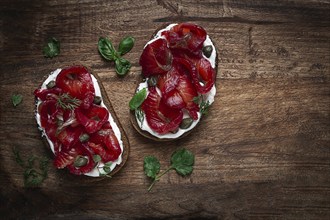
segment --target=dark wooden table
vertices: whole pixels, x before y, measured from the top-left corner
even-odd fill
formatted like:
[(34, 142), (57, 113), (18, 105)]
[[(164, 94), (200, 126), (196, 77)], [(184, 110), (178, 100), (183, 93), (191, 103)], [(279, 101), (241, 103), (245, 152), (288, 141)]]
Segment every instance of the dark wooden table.
[[(235, 219), (330, 219), (330, 2), (323, 0), (264, 1), (260, 0), (248, 2), (240, 0), (206, 1), (117, 1), (37, 1), (2, 0), (0, 4), (0, 44), (1, 48), (0, 95), (0, 218), (41, 219), (143, 219), (147, 218), (178, 219), (184, 218)], [(83, 177), (75, 177), (63, 171), (50, 167), (49, 176), (39, 189), (23, 188), (23, 170), (13, 159), (12, 149), (17, 148), (25, 159), (30, 155), (52, 157), (43, 144), (33, 116), (34, 101), (33, 92), (45, 75), (56, 68), (70, 65), (77, 62), (84, 63), (100, 76), (114, 107), (131, 143), (130, 157), (124, 168), (111, 179), (100, 180)], [(134, 91), (141, 69), (138, 62), (143, 46), (157, 28), (167, 23), (184, 21), (197, 23), (206, 29), (218, 48), (219, 60), (217, 81), (218, 91), (215, 102), (206, 118), (190, 135), (180, 140), (164, 144), (150, 141), (139, 135), (129, 123), (128, 103)], [(143, 158), (148, 155), (155, 155), (160, 159), (163, 169), (168, 165), (171, 153), (180, 147), (184, 147), (192, 151), (196, 157), (194, 172), (188, 177), (182, 178), (173, 171), (164, 176), (148, 194), (147, 190), (150, 180), (143, 174)], [(96, 50), (99, 36), (107, 36), (117, 45), (123, 36), (131, 35), (137, 40), (133, 50), (124, 57), (132, 62), (131, 72), (123, 78), (116, 77), (113, 64), (102, 59)], [(61, 54), (53, 59), (43, 58), (42, 47), (49, 37), (55, 37), (61, 41)], [(23, 102), (14, 109), (10, 98), (13, 93), (23, 94)]]

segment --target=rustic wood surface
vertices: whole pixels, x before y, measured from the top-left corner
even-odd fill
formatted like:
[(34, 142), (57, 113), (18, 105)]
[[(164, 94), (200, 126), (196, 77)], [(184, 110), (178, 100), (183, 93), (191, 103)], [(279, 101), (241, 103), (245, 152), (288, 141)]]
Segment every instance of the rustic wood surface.
[[(142, 1), (76, 1), (2, 0), (0, 4), (0, 57), (1, 61), (0, 82), (0, 218), (39, 219), (141, 219), (151, 218), (173, 219), (330, 219), (330, 2), (325, 0), (262, 1), (225, 0), (213, 1), (172, 0)], [(19, 149), (24, 159), (31, 155), (52, 157), (43, 144), (33, 116), (34, 99), (33, 91), (40, 83), (44, 75), (57, 68), (67, 66), (78, 61), (91, 67), (100, 77), (131, 143), (131, 152), (125, 167), (111, 179), (101, 180), (74, 176), (50, 166), (49, 176), (40, 188), (30, 189), (23, 188), (23, 170), (13, 160), (12, 147)], [(204, 27), (216, 44), (219, 54), (217, 83), (218, 93), (208, 115), (190, 135), (180, 140), (164, 144), (150, 141), (136, 132), (129, 123), (128, 102), (133, 94), (141, 69), (138, 62), (143, 46), (157, 28), (167, 23), (184, 21), (194, 22)], [(143, 158), (148, 155), (155, 155), (160, 159), (163, 169), (167, 166), (172, 152), (180, 147), (190, 149), (196, 156), (194, 171), (189, 177), (184, 178), (172, 172), (162, 178), (150, 193), (146, 191), (151, 181), (143, 174)], [(132, 51), (124, 57), (132, 62), (131, 72), (123, 78), (116, 77), (113, 64), (102, 59), (97, 50), (97, 41), (100, 36), (109, 36), (116, 46), (122, 37), (129, 35), (135, 37), (136, 43)], [(52, 59), (43, 58), (41, 48), (49, 37), (55, 37), (61, 41), (61, 55)], [(24, 96), (22, 104), (14, 108), (10, 99), (13, 93), (20, 93)]]

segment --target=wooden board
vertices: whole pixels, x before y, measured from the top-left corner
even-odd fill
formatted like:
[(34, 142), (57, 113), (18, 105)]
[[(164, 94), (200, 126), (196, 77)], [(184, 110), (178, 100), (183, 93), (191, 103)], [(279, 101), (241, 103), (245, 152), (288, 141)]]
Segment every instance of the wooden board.
[[(245, 219), (330, 219), (330, 28), (330, 2), (321, 0), (307, 1), (219, 1), (168, 1), (164, 0), (150, 1), (35, 1), (2, 0), (0, 4), (0, 60), (0, 214), (1, 218), (98, 219), (174, 218)], [(90, 67), (99, 75), (130, 141), (131, 147), (130, 157), (125, 167), (112, 179), (100, 180), (74, 176), (50, 166), (49, 176), (41, 187), (36, 189), (23, 188), (23, 170), (13, 160), (12, 148), (19, 149), (24, 159), (31, 155), (52, 157), (50, 153), (43, 145), (33, 117), (34, 90), (40, 83), (44, 75), (57, 68), (67, 66), (78, 61)], [(217, 45), (219, 52), (219, 61), (217, 81), (218, 93), (207, 117), (190, 135), (180, 140), (164, 144), (145, 139), (134, 130), (129, 122), (128, 103), (133, 94), (141, 69), (138, 63), (143, 46), (158, 27), (167, 22), (195, 22), (204, 27)], [(196, 156), (194, 171), (189, 177), (182, 178), (173, 171), (164, 176), (148, 194), (147, 189), (151, 181), (143, 174), (143, 158), (148, 155), (158, 156), (163, 170), (169, 165), (169, 159), (173, 151), (180, 147), (190, 149)], [(124, 57), (132, 62), (131, 72), (123, 78), (116, 77), (113, 64), (102, 59), (97, 50), (97, 41), (100, 36), (108, 36), (117, 46), (123, 36), (131, 35), (137, 40), (133, 50)], [(61, 41), (61, 55), (52, 59), (43, 58), (42, 47), (49, 37), (55, 37)], [(23, 102), (14, 109), (10, 99), (13, 93), (23, 94)]]

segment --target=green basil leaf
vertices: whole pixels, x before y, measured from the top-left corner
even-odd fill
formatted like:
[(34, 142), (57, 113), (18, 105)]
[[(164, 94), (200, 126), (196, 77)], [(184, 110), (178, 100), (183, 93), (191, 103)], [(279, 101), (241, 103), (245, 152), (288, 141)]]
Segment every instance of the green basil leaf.
[(15, 107), (21, 103), (23, 99), (23, 96), (20, 94), (15, 94), (10, 98), (12, 98), (12, 102), (14, 106)]
[(171, 166), (175, 169), (177, 173), (183, 176), (191, 174), (193, 170), (194, 160), (194, 156), (192, 152), (183, 148), (176, 151), (172, 154), (171, 161)]
[(117, 59), (117, 53), (111, 42), (108, 38), (100, 37), (98, 43), (98, 48), (99, 52), (102, 56), (104, 58), (107, 60), (113, 61), (113, 60)]
[(128, 37), (123, 38), (120, 43), (119, 45), (118, 52), (121, 54), (119, 55), (123, 55), (127, 53), (133, 48), (135, 39), (132, 37), (128, 36)]
[(155, 179), (157, 174), (159, 173), (160, 169), (160, 163), (158, 159), (156, 157), (152, 156), (146, 156), (144, 159), (144, 171), (147, 176), (151, 178)]
[(115, 60), (115, 68), (118, 75), (122, 76), (128, 73), (129, 69), (130, 69), (131, 65), (129, 61), (123, 58), (119, 58)]
[(143, 89), (137, 92), (132, 98), (129, 103), (129, 106), (131, 110), (135, 110), (139, 108), (146, 98), (147, 96), (147, 90), (148, 89), (144, 88)]
[(48, 40), (47, 44), (43, 47), (43, 53), (45, 57), (52, 58), (58, 55), (59, 55), (60, 51), (60, 43), (56, 38), (52, 37), (52, 38)]

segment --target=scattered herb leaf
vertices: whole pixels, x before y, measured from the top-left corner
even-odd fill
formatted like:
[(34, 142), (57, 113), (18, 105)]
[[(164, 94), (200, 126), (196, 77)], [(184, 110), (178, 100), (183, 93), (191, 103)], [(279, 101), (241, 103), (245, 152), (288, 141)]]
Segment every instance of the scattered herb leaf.
[(119, 58), (115, 60), (115, 69), (117, 74), (121, 76), (126, 75), (128, 72), (131, 66), (130, 62), (127, 60), (123, 58)]
[(151, 178), (155, 179), (160, 170), (160, 163), (158, 159), (154, 156), (146, 156), (144, 159), (144, 171), (147, 176)]
[(52, 58), (58, 55), (59, 55), (60, 51), (60, 42), (55, 38), (53, 37), (49, 39), (47, 43), (43, 48), (43, 53), (45, 57)]
[(194, 157), (193, 153), (188, 150), (184, 148), (183, 148), (176, 151), (172, 154), (171, 161), (171, 166), (167, 168), (167, 169), (160, 173), (159, 174), (160, 168), (160, 164), (157, 158), (153, 156), (146, 156), (144, 159), (144, 170), (145, 174), (153, 180), (151, 184), (148, 189), (149, 192), (157, 181), (159, 181), (162, 176), (168, 172), (173, 169), (175, 169), (177, 173), (183, 176), (185, 176), (191, 174), (193, 170), (194, 161)]
[(100, 37), (98, 43), (98, 49), (103, 58), (105, 58), (107, 60), (112, 61), (116, 60), (117, 56), (117, 54), (114, 47), (113, 46), (111, 42), (108, 38)]
[(194, 160), (194, 156), (192, 152), (183, 148), (182, 148), (173, 153), (172, 157), (171, 158), (171, 165), (177, 172), (179, 174), (183, 176), (191, 174), (193, 170)]
[(147, 90), (148, 89), (144, 88), (143, 89), (137, 92), (132, 98), (129, 103), (129, 106), (131, 110), (135, 110), (138, 109), (146, 98), (147, 96)]
[(14, 96), (13, 94), (11, 98), (12, 100), (13, 106), (15, 107), (21, 103), (23, 99), (23, 96), (20, 94), (14, 94)]
[[(48, 172), (49, 160), (46, 158), (39, 158), (35, 156), (30, 156), (28, 159), (27, 163), (24, 162), (21, 157), (19, 151), (15, 148), (13, 148), (13, 152), (15, 161), (23, 168), (25, 169), (23, 174), (24, 180), (24, 186), (27, 187), (35, 187), (40, 186), (40, 185), (48, 176)], [(39, 164), (38, 168), (35, 164), (35, 160), (36, 161), (39, 160)]]
[(113, 46), (111, 41), (108, 38), (100, 37), (98, 43), (98, 49), (101, 56), (107, 60), (116, 62), (115, 63), (115, 67), (116, 73), (120, 76), (126, 75), (131, 67), (131, 63), (127, 60), (121, 57), (123, 55), (127, 53), (133, 48), (134, 44), (134, 38), (130, 37), (125, 37), (127, 38), (122, 39), (119, 45), (118, 52), (116, 50)]
[(120, 43), (119, 45), (118, 52), (121, 54), (119, 55), (123, 55), (127, 53), (133, 48), (135, 39), (132, 37), (128, 36), (128, 37), (123, 38)]

